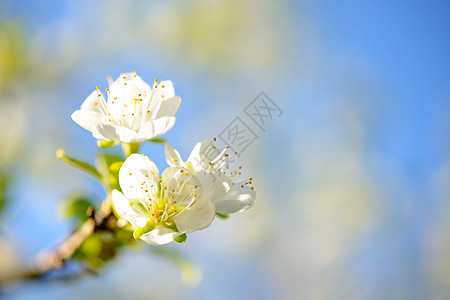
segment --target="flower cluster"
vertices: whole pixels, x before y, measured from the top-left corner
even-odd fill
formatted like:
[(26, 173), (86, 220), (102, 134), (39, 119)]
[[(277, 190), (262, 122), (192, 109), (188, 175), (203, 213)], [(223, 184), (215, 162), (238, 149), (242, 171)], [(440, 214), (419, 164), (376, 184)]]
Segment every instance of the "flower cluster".
[(71, 118), (82, 127), (90, 131), (96, 139), (108, 142), (112, 145), (120, 143), (138, 145), (133, 153), (125, 153), (127, 157), (120, 168), (118, 175), (119, 186), (112, 191), (112, 200), (116, 214), (129, 222), (134, 229), (134, 237), (150, 244), (159, 245), (175, 241), (180, 243), (185, 241), (189, 233), (208, 227), (216, 216), (225, 217), (233, 213), (245, 211), (253, 205), (256, 195), (252, 185), (252, 178), (242, 181), (236, 181), (241, 174), (241, 165), (235, 170), (230, 170), (230, 156), (228, 148), (221, 150), (213, 140), (206, 140), (197, 144), (187, 160), (183, 161), (178, 151), (166, 144), (165, 149), (166, 160), (169, 166), (161, 174), (153, 161), (144, 154), (138, 154), (139, 144), (159, 137), (173, 127), (175, 120), (174, 116), (181, 102), (181, 98), (175, 95), (172, 81), (162, 81), (158, 83), (156, 79), (152, 87), (134, 73), (123, 74), (106, 89), (107, 101), (98, 87), (83, 103), (80, 110), (75, 111)]

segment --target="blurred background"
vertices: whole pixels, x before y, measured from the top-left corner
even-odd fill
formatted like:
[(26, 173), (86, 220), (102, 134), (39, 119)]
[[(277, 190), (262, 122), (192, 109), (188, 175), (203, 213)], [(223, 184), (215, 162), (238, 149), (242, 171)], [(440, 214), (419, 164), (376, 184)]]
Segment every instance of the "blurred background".
[[(0, 276), (7, 276), (46, 247), (56, 245), (74, 226), (61, 216), (61, 201), (76, 191), (99, 201), (105, 196), (99, 184), (55, 159), (55, 150), (62, 146), (70, 155), (92, 162), (97, 149), (95, 139), (69, 118), (96, 86), (107, 88), (106, 75), (117, 78), (120, 73), (135, 70), (144, 80), (171, 79), (182, 101), (174, 128), (167, 133), (168, 142), (186, 158), (197, 141), (218, 136), (237, 116), (259, 137), (239, 155), (247, 177), (253, 177), (257, 198), (255, 208), (224, 221), (216, 220), (210, 228), (191, 234), (185, 245), (171, 245), (197, 265), (185, 281), (176, 265), (144, 251), (124, 251), (98, 274), (71, 281), (34, 281), (11, 287), (2, 295), (8, 299), (336, 299), (450, 299), (450, 39), (450, 4), (446, 1), (396, 1), (264, 0), (68, 1), (1, 0), (0, 5), (0, 189)], [(270, 120), (263, 131), (243, 112), (262, 90), (284, 113)], [(147, 145), (141, 150), (153, 159), (161, 170), (166, 167), (162, 145)]]

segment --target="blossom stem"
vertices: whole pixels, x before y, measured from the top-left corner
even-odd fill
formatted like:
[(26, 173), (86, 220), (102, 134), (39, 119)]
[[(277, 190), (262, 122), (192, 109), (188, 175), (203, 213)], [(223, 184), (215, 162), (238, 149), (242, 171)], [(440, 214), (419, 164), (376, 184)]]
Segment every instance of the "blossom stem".
[(122, 143), (122, 149), (126, 159), (127, 158), (132, 154), (138, 152), (140, 147), (140, 143)]
[(78, 160), (77, 160), (66, 155), (65, 150), (60, 148), (56, 151), (56, 155), (58, 159), (70, 166), (74, 167), (86, 173), (103, 183), (103, 180), (101, 175), (94, 166), (93, 166), (88, 163)]

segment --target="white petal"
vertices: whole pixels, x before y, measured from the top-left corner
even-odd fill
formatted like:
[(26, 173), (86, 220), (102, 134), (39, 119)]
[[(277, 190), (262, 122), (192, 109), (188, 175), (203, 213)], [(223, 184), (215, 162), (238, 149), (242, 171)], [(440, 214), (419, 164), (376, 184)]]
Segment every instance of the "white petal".
[(253, 206), (255, 201), (256, 195), (255, 191), (250, 189), (246, 187), (242, 188), (239, 186), (235, 185), (226, 195), (218, 199), (213, 201), (217, 212), (224, 214), (228, 214), (245, 211)]
[(203, 229), (209, 226), (213, 220), (215, 216), (215, 208), (207, 196), (200, 195), (192, 206), (186, 209), (179, 214), (172, 218), (175, 223), (177, 227), (180, 232), (191, 233), (191, 232)]
[(232, 188), (233, 184), (229, 177), (219, 172), (212, 172), (214, 173), (203, 171), (195, 173), (195, 177), (196, 177), (202, 190), (202, 194), (207, 194), (211, 201), (213, 202), (218, 199), (226, 195)]
[(178, 109), (181, 102), (181, 98), (177, 96), (176, 96), (169, 99), (165, 100), (162, 101), (160, 106), (154, 117), (156, 119), (163, 117), (171, 117), (175, 115)]
[(143, 125), (139, 131), (138, 136), (138, 141), (151, 140), (149, 139), (155, 138), (163, 134), (169, 130), (171, 128), (172, 128), (175, 122), (175, 117), (163, 117), (156, 120), (148, 120), (145, 125)]
[[(149, 95), (150, 94), (151, 88), (141, 77), (134, 73), (122, 73), (110, 86), (110, 96), (112, 91), (113, 93), (118, 92), (119, 92), (125, 88), (130, 88), (134, 91), (142, 92), (146, 91)], [(124, 85), (124, 83), (127, 83), (127, 86)]]
[(182, 233), (172, 231), (171, 229), (166, 228), (162, 226), (157, 226), (156, 228), (149, 232), (144, 234), (139, 238), (149, 244), (156, 245), (161, 245), (169, 243), (176, 237), (182, 234)]
[[(157, 166), (147, 157), (140, 154), (132, 154), (126, 159), (119, 172), (119, 180), (120, 186), (125, 196), (130, 199), (137, 199), (146, 205), (149, 197), (154, 198), (157, 193), (159, 180), (159, 172)], [(150, 195), (145, 199), (146, 195)], [(145, 192), (146, 189), (149, 192)]]
[(209, 140), (205, 140), (197, 144), (192, 151), (187, 161), (192, 163), (193, 167), (196, 172), (203, 170), (209, 167), (209, 163), (214, 161), (220, 156), (221, 152), (217, 146), (213, 141)]
[[(197, 194), (196, 190), (200, 184), (196, 177), (193, 176), (186, 168), (180, 167), (170, 167), (165, 169), (161, 175), (161, 179), (162, 187), (160, 188), (167, 187), (167, 191), (171, 191), (175, 190), (175, 200), (179, 206), (190, 203), (193, 199), (192, 195)], [(197, 190), (200, 191), (200, 189)]]
[(178, 151), (167, 144), (165, 146), (165, 155), (167, 164), (172, 167), (175, 167), (183, 165), (184, 163)]
[(94, 90), (85, 100), (81, 106), (81, 110), (97, 112), (103, 114), (101, 115), (106, 115), (106, 109), (105, 111), (106, 104), (104, 98), (102, 94), (99, 90)]
[[(122, 193), (117, 190), (113, 190), (112, 195), (112, 199), (115, 209), (119, 216), (131, 223), (132, 226), (137, 227), (144, 227), (148, 220), (148, 218), (144, 211), (136, 204), (130, 205), (129, 201)], [(135, 204), (135, 201), (130, 202)]]
[(170, 80), (165, 80), (167, 81), (161, 81), (157, 86), (157, 87), (152, 90), (152, 93), (148, 108), (151, 112), (154, 117), (157, 111), (159, 111), (160, 107), (164, 101), (169, 99), (175, 97), (175, 93), (174, 89), (173, 84)]
[(92, 132), (98, 139), (99, 133), (97, 129), (97, 126), (104, 121), (105, 117), (105, 116), (97, 112), (85, 110), (76, 110), (71, 116), (72, 120), (80, 126), (85, 129)]
[(104, 137), (109, 140), (118, 141), (125, 143), (137, 142), (137, 133), (133, 130), (126, 127), (122, 126), (115, 125), (102, 123), (103, 124), (98, 124), (96, 129), (98, 130), (99, 134), (100, 134)]

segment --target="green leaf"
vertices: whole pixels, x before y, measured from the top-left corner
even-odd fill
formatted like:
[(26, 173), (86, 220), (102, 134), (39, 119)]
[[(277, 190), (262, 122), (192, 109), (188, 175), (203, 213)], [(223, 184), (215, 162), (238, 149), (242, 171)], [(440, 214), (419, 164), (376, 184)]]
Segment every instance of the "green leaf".
[(91, 269), (98, 269), (103, 266), (107, 262), (114, 258), (117, 254), (119, 250), (116, 242), (116, 238), (112, 232), (99, 230), (101, 231), (96, 232), (84, 240), (73, 256), (73, 258), (79, 260), (83, 261), (87, 263)]
[(7, 203), (8, 199), (7, 195), (7, 191), (9, 184), (9, 176), (5, 171), (4, 173), (0, 173), (0, 211), (1, 213), (4, 209)]
[(88, 211), (94, 206), (91, 200), (84, 196), (73, 196), (63, 201), (62, 206), (61, 213), (64, 218), (70, 219), (74, 219), (77, 223), (79, 225), (85, 221), (88, 217)]
[(68, 165), (76, 168), (86, 173), (95, 179), (96, 179), (101, 182), (102, 182), (103, 178), (102, 177), (95, 167), (88, 163), (80, 160), (75, 159), (70, 157), (65, 154), (65, 150), (61, 148), (59, 148), (56, 152), (56, 157), (63, 162)]
[(102, 250), (103, 244), (102, 237), (98, 234), (93, 234), (84, 240), (80, 247), (80, 252), (82, 252), (85, 256), (94, 258), (99, 256)]
[(165, 138), (155, 138), (148, 141), (151, 142), (155, 143), (162, 144), (166, 143), (167, 139)]
[(187, 240), (187, 236), (186, 233), (183, 233), (183, 234), (173, 239), (174, 242), (180, 243), (180, 244), (185, 242)]
[(216, 212), (216, 215), (222, 219), (228, 219), (229, 217), (229, 215)]

